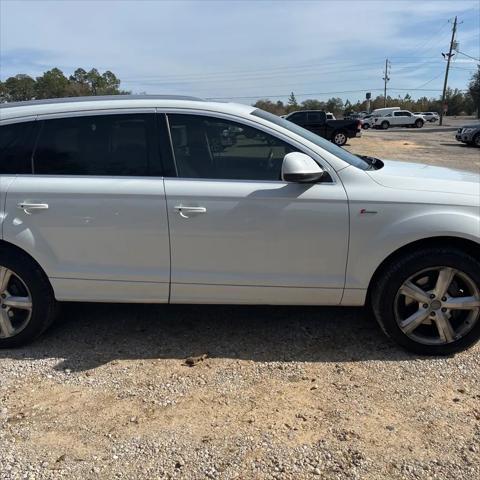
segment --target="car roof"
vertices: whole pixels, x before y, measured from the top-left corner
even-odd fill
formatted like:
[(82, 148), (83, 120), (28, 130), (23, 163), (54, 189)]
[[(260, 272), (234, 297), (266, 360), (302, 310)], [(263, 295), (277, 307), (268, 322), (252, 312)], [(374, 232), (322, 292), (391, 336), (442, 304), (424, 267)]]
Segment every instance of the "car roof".
[(141, 108), (170, 108), (208, 110), (221, 113), (228, 113), (242, 116), (247, 115), (254, 111), (256, 107), (233, 103), (207, 101), (196, 97), (167, 95), (113, 95), (111, 96), (96, 96), (74, 97), (5, 103), (0, 104), (0, 120), (4, 120), (41, 115), (100, 110), (124, 109)]

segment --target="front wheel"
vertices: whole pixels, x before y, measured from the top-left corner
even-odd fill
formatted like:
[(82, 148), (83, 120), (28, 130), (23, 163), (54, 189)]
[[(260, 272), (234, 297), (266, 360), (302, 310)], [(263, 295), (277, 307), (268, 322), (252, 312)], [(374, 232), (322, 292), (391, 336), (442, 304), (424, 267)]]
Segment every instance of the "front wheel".
[(367, 123), (364, 123), (363, 125), (363, 129), (369, 129), (370, 127), (371, 126)]
[(51, 287), (45, 276), (34, 262), (20, 254), (9, 251), (0, 251), (0, 348), (9, 348), (21, 346), (31, 341), (41, 334), (51, 324), (55, 317), (56, 305)]
[(415, 127), (417, 128), (421, 128), (423, 127), (424, 123), (421, 119), (417, 119), (415, 122)]
[(333, 141), (337, 146), (341, 146), (345, 145), (347, 141), (347, 137), (346, 133), (342, 131), (337, 131), (339, 132), (335, 132), (333, 137)]
[(478, 341), (480, 337), (480, 261), (460, 250), (444, 248), (432, 248), (417, 251), (406, 255), (386, 268), (376, 284), (372, 286), (372, 304), (377, 320), (386, 334), (405, 348), (418, 354), (429, 355), (450, 355), (466, 349)]
[(381, 126), (381, 128), (385, 130), (389, 128), (389, 122), (387, 121), (382, 121)]

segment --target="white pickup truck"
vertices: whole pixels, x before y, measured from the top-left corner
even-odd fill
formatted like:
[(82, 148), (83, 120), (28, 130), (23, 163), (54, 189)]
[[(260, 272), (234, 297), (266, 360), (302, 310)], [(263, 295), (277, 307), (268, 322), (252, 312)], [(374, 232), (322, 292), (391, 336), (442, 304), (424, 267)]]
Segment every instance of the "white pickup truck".
[(402, 110), (398, 109), (385, 114), (375, 115), (375, 111), (373, 114), (373, 127), (376, 128), (387, 129), (390, 127), (395, 127), (399, 126), (406, 127), (415, 127), (419, 128), (423, 127), (425, 121), (424, 117), (420, 115), (416, 115), (411, 112), (406, 110)]

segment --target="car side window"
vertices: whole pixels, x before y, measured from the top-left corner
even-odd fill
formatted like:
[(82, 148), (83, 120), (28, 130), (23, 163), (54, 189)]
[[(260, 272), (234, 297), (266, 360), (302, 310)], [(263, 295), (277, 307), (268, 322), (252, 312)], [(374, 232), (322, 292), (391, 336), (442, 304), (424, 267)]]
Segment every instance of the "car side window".
[(307, 113), (305, 112), (298, 112), (288, 117), (288, 120), (299, 125), (303, 125), (307, 123)]
[(177, 114), (169, 114), (168, 117), (178, 177), (241, 180), (267, 180), (276, 181), (281, 180), (281, 170), (283, 159), (286, 154), (296, 150), (286, 143), (260, 130), (232, 121), (205, 116)]
[(22, 122), (18, 123), (8, 124), (0, 126), (0, 174), (32, 174), (31, 161), (33, 140), (32, 135), (34, 128), (35, 122)]
[(323, 115), (317, 112), (310, 112), (307, 114), (308, 122), (311, 123), (323, 123), (325, 119), (332, 119), (332, 115), (327, 114)]
[(153, 137), (154, 119), (152, 114), (120, 114), (116, 115), (82, 116), (47, 120), (43, 122), (34, 157), (34, 174), (69, 175), (122, 176), (148, 176), (151, 157), (150, 139)]
[(394, 116), (403, 116), (403, 113), (401, 112), (394, 112)]

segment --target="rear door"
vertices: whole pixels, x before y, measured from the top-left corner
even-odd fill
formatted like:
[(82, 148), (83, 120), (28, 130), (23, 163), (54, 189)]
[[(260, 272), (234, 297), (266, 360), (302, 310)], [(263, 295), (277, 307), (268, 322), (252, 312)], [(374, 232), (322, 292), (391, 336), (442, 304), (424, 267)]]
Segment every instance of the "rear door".
[(27, 117), (19, 121), (1, 122), (0, 125), (0, 238), (3, 238), (3, 223), (5, 216), (5, 201), (8, 188), (15, 178), (17, 174), (28, 174), (31, 170), (31, 161), (35, 129), (35, 117)]
[(81, 300), (167, 302), (169, 295), (170, 256), (165, 193), (161, 172), (155, 114), (152, 109), (133, 112), (105, 113), (88, 112), (66, 118), (51, 116), (37, 120), (36, 146), (29, 172), (18, 175), (9, 187), (6, 202), (6, 213), (3, 230), (5, 239), (30, 253), (42, 265), (52, 282), (57, 298), (61, 300)]

